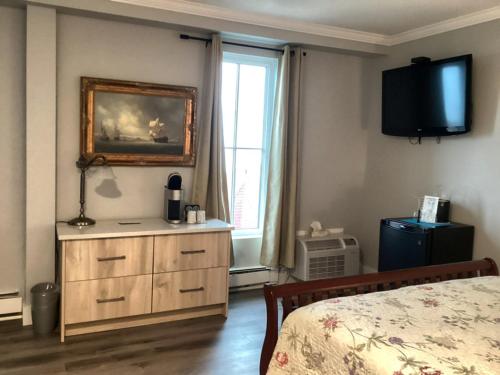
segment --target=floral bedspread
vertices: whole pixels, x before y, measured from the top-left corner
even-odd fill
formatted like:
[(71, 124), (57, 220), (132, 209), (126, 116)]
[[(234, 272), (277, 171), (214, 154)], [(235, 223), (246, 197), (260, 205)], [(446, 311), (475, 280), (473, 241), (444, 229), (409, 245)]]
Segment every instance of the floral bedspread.
[(500, 375), (500, 276), (488, 276), (407, 287), (391, 291), (325, 300), (301, 308), (290, 314), (285, 321), (268, 370), (268, 374), (324, 374), (435, 375), (460, 374), (465, 375)]

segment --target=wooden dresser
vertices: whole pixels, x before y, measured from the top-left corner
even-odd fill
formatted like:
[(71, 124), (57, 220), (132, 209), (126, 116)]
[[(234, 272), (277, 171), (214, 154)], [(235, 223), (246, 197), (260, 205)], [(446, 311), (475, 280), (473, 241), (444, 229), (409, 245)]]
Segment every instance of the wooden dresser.
[(76, 228), (63, 223), (57, 224), (59, 270), (58, 280), (61, 288), (61, 317), (60, 321), (61, 343), (67, 336), (218, 314), (227, 316), (230, 236), (231, 226), (219, 220), (208, 220), (206, 224), (171, 224), (159, 219), (115, 220), (99, 221), (94, 227)]

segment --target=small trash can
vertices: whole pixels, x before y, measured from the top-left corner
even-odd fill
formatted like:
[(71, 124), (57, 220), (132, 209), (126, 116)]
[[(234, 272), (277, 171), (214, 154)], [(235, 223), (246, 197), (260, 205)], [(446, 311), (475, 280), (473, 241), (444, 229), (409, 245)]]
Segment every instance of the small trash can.
[(51, 283), (39, 283), (31, 288), (31, 297), (32, 319), (34, 331), (36, 335), (43, 336), (48, 335), (56, 328), (58, 317), (58, 311), (60, 290), (58, 285)]

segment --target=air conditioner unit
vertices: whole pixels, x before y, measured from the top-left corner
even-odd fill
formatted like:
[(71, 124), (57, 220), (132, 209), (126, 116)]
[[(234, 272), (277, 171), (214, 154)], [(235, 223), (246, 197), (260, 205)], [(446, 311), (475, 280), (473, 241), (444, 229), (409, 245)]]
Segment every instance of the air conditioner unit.
[(342, 234), (342, 235), (314, 238), (305, 237), (297, 239), (296, 248), (295, 268), (292, 274), (294, 277), (304, 281), (354, 275), (359, 274), (359, 263), (360, 251), (357, 239), (352, 236)]

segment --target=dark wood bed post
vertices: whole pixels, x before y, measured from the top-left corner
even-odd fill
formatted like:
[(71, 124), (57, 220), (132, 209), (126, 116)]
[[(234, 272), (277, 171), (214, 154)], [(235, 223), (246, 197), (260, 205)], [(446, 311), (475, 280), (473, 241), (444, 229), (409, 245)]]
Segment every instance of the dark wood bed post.
[(486, 258), (481, 260), (430, 266), (394, 271), (311, 281), (280, 285), (264, 285), (264, 291), (267, 313), (267, 322), (266, 333), (262, 349), (260, 361), (260, 375), (266, 375), (278, 338), (279, 330), (278, 299), (282, 298), (282, 321), (296, 309), (314, 302), (326, 299), (382, 291), (397, 289), (404, 286), (423, 284), (456, 279), (470, 278), (474, 277), (499, 275), (498, 267), (492, 258)]
[(278, 306), (277, 299), (274, 295), (273, 286), (269, 285), (264, 285), (264, 293), (266, 305), (267, 315), (266, 333), (263, 345), (260, 362), (260, 374), (266, 374), (268, 366), (272, 358), (272, 355), (278, 339)]
[(484, 260), (488, 262), (490, 265), (489, 273), (481, 274), (481, 276), (485, 276), (490, 275), (490, 276), (497, 275), (498, 277), (499, 273), (498, 267), (497, 265), (493, 259), (489, 258), (484, 258)]

